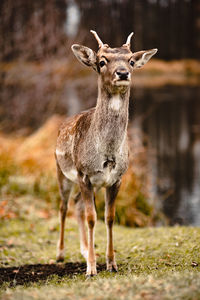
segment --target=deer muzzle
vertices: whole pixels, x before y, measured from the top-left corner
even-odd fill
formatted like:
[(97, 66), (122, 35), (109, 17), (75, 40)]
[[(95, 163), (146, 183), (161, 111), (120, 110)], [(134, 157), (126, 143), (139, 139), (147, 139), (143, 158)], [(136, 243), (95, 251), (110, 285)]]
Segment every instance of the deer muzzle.
[(117, 69), (114, 73), (115, 80), (114, 78), (114, 80), (115, 84), (119, 86), (124, 85), (129, 85), (130, 81), (130, 73), (127, 69), (123, 68), (121, 68)]

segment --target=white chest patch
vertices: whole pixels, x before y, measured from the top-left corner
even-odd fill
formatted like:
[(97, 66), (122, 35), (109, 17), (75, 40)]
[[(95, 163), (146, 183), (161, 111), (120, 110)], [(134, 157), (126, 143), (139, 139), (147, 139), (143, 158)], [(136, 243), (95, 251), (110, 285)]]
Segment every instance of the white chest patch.
[(116, 111), (117, 111), (121, 108), (122, 102), (122, 100), (120, 96), (118, 95), (114, 96), (110, 99), (110, 108)]

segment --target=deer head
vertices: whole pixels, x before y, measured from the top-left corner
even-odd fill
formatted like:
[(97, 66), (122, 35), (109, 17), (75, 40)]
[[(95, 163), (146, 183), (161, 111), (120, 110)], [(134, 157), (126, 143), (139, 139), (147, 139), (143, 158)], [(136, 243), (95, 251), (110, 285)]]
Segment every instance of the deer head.
[(91, 30), (91, 32), (95, 37), (98, 43), (99, 47), (98, 51), (96, 52), (89, 48), (81, 45), (77, 44), (72, 45), (72, 50), (75, 55), (79, 61), (85, 65), (92, 67), (100, 76), (103, 85), (109, 88), (109, 90), (126, 89), (130, 86), (133, 70), (141, 67), (148, 62), (153, 55), (157, 52), (157, 49), (145, 50), (133, 53), (130, 48), (131, 39), (133, 32), (129, 35), (125, 44), (118, 48), (112, 48), (102, 42), (96, 32)]

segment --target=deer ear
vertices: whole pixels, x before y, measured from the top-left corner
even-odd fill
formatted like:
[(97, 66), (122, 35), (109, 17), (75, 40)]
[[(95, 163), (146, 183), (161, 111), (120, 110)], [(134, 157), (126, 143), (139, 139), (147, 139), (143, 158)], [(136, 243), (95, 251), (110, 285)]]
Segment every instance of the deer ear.
[(155, 48), (155, 49), (148, 50), (136, 52), (133, 55), (133, 56), (135, 60), (134, 68), (137, 69), (135, 68), (139, 68), (141, 67), (148, 62), (151, 58), (151, 57), (159, 50)]
[(93, 67), (93, 69), (97, 70), (96, 59), (97, 61), (96, 56), (96, 52), (89, 48), (78, 44), (73, 44), (71, 48), (75, 56), (76, 56), (79, 61), (85, 65)]

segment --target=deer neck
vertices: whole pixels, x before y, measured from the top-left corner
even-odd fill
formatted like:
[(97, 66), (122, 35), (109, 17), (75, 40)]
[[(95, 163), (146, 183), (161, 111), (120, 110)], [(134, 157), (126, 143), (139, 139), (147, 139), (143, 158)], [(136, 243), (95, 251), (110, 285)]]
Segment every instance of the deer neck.
[(95, 118), (97, 123), (99, 122), (101, 123), (104, 118), (107, 122), (111, 117), (111, 121), (113, 121), (113, 118), (120, 123), (123, 118), (124, 122), (124, 123), (128, 123), (128, 111), (129, 105), (130, 87), (121, 87), (123, 88), (116, 87), (116, 89), (112, 88), (112, 89), (102, 84), (101, 78), (99, 78), (98, 85), (98, 95), (96, 108), (95, 113)]
[(125, 136), (127, 132), (128, 118), (129, 99), (130, 93), (130, 88), (120, 88), (122, 89), (117, 88), (116, 90), (112, 89), (112, 90), (106, 87), (102, 84), (101, 79), (99, 79), (98, 86), (98, 97), (93, 122), (93, 126), (95, 127), (96, 131), (101, 137), (101, 139), (105, 139), (106, 143), (112, 143), (114, 139), (118, 143), (120, 143), (120, 140), (124, 140)]

